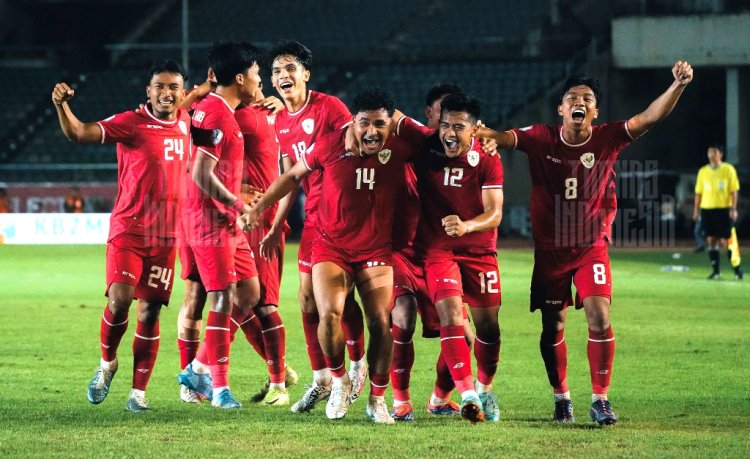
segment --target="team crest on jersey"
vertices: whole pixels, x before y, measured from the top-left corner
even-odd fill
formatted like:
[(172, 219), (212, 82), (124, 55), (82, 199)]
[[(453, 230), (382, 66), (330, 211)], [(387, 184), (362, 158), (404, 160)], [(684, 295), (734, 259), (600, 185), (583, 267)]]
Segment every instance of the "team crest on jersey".
[(480, 157), (479, 153), (475, 151), (469, 151), (468, 155), (467, 153), (467, 158), (468, 162), (472, 167), (476, 167), (479, 163)]
[(595, 159), (594, 154), (590, 152), (588, 152), (581, 155), (580, 159), (582, 163), (587, 169), (591, 169), (594, 165)]
[(378, 154), (378, 158), (382, 165), (383, 164), (387, 164), (391, 157), (392, 151), (389, 149), (382, 149)]
[(301, 124), (303, 130), (306, 134), (310, 135), (313, 133), (314, 127), (314, 120), (310, 118), (303, 120)]
[(188, 134), (187, 126), (185, 122), (181, 120), (179, 121), (178, 122), (178, 127), (184, 136)]
[(216, 145), (220, 143), (223, 137), (223, 132), (219, 129), (213, 129), (212, 132), (211, 137), (211, 141), (213, 145)]

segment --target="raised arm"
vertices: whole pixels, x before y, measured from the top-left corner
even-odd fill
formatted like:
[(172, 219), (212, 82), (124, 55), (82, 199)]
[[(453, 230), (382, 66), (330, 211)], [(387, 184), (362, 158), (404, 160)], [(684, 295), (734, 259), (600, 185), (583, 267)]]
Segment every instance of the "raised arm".
[(442, 219), (442, 224), (447, 235), (454, 237), (460, 237), (469, 233), (490, 231), (498, 226), (502, 219), (502, 210), (504, 197), (503, 190), (498, 188), (482, 189), (482, 197), (484, 209), (483, 213), (467, 221), (463, 221), (456, 215), (451, 215), (447, 216)]
[(634, 116), (627, 121), (628, 129), (633, 138), (637, 138), (645, 133), (652, 127), (670, 114), (683, 92), (685, 88), (693, 79), (693, 70), (689, 63), (682, 61), (677, 61), (672, 68), (672, 72), (674, 80), (667, 90), (658, 97), (642, 112)]
[(250, 229), (254, 229), (258, 224), (260, 217), (264, 210), (285, 196), (298, 187), (302, 179), (311, 172), (305, 165), (304, 161), (298, 161), (294, 166), (276, 179), (268, 188), (260, 200), (250, 211), (246, 217), (246, 222)]
[(68, 102), (74, 95), (75, 91), (63, 82), (55, 85), (52, 94), (52, 100), (55, 107), (61, 128), (66, 137), (71, 141), (78, 143), (101, 143), (103, 134), (102, 129), (96, 122), (85, 123), (81, 122), (73, 113)]
[(497, 144), (497, 148), (508, 150), (514, 149), (516, 140), (514, 135), (509, 131), (496, 131), (483, 125), (478, 127), (476, 137), (493, 139)]

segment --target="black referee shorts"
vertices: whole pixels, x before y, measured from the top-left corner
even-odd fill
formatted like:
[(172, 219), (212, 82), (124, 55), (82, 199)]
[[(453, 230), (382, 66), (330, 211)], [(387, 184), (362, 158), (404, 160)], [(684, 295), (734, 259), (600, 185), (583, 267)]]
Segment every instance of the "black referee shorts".
[(731, 232), (732, 222), (730, 218), (730, 208), (719, 208), (717, 209), (701, 209), (701, 224), (706, 236), (714, 237), (724, 239), (729, 239)]

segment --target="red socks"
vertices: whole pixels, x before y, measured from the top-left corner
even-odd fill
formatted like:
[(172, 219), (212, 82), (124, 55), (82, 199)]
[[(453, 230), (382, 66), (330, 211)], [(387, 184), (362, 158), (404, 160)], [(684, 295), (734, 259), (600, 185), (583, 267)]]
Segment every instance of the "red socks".
[(265, 357), (268, 367), (271, 382), (276, 384), (285, 382), (285, 371), (286, 367), (285, 358), (286, 340), (285, 327), (277, 310), (263, 317), (259, 317), (262, 328), (262, 335), (264, 346), (266, 352)]
[(252, 311), (246, 315), (241, 314), (239, 308), (233, 307), (232, 314), (231, 334), (233, 339), (237, 328), (241, 328), (248, 342), (264, 361), (266, 359), (266, 355), (260, 323), (256, 314)]
[(369, 375), (370, 379), (370, 394), (374, 396), (384, 396), (388, 385), (389, 379), (389, 374), (376, 374), (371, 371)]
[(347, 298), (341, 321), (349, 357), (353, 361), (359, 361), (364, 357), (365, 353), (364, 323), (361, 309), (351, 293)]
[(229, 386), (228, 379), (230, 344), (230, 316), (219, 312), (209, 311), (206, 325), (205, 342), (204, 344), (209, 362), (202, 362), (210, 364), (211, 375), (214, 388)]
[(540, 350), (542, 358), (544, 362), (549, 382), (556, 394), (561, 394), (568, 391), (567, 372), (567, 345), (564, 336), (564, 330), (548, 333), (543, 331), (540, 338)]
[(181, 338), (177, 338), (177, 343), (180, 356), (180, 368), (183, 369), (189, 364), (191, 363), (196, 356), (199, 346), (200, 340), (185, 340)]
[(433, 391), (435, 395), (439, 398), (447, 400), (450, 396), (451, 393), (456, 387), (447, 364), (443, 355), (442, 351), (440, 352), (436, 365), (436, 379)]
[(133, 356), (134, 360), (133, 373), (133, 383), (132, 388), (145, 391), (153, 370), (160, 343), (159, 328), (159, 322), (150, 323), (146, 323), (138, 321), (133, 343)]
[(302, 312), (303, 327), (307, 349), (307, 353), (309, 357), (312, 369), (315, 371), (327, 368), (326, 360), (324, 358), (323, 352), (318, 339), (318, 334), (319, 317), (317, 312), (310, 313)]
[(414, 361), (414, 354), (413, 333), (408, 333), (394, 324), (391, 328), (393, 339), (393, 357), (390, 372), (394, 395), (394, 399), (400, 401), (406, 401), (410, 400), (409, 392), (410, 376)]
[(343, 352), (336, 356), (332, 357), (324, 356), (326, 366), (329, 368), (333, 376), (339, 378), (343, 377), (346, 373), (346, 368), (344, 362), (345, 357)]
[(488, 343), (484, 342), (477, 337), (474, 343), (474, 353), (477, 363), (477, 381), (484, 385), (491, 385), (498, 367), (501, 344), (500, 336), (494, 343)]
[(606, 394), (610, 383), (612, 371), (615, 349), (615, 341), (611, 325), (610, 327), (602, 332), (595, 332), (589, 329), (589, 337), (587, 349), (593, 393), (596, 394)]
[(124, 334), (127, 329), (128, 323), (128, 311), (116, 315), (112, 314), (108, 306), (105, 306), (102, 318), (100, 324), (100, 344), (102, 355), (102, 359), (109, 362), (115, 359), (118, 347)]
[(470, 351), (465, 339), (463, 325), (451, 325), (449, 326), (441, 326), (440, 332), (441, 346), (441, 352), (449, 369), (451, 375), (459, 391), (463, 393), (468, 390), (474, 390), (472, 372)]

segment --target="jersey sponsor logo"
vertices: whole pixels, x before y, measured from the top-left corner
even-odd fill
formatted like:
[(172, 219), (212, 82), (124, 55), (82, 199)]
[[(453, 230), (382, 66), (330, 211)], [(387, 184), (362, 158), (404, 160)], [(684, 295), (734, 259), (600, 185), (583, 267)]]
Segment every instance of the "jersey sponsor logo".
[(302, 121), (301, 125), (304, 132), (309, 135), (313, 133), (314, 127), (314, 120), (310, 118), (309, 118)]
[(553, 163), (560, 164), (562, 163), (562, 160), (553, 157), (549, 155), (547, 155), (546, 158), (547, 159), (553, 162)]
[(287, 129), (283, 129), (279, 130), (279, 134), (286, 134), (290, 132), (290, 129), (286, 128)]
[(479, 164), (480, 157), (479, 153), (475, 151), (470, 151), (467, 156), (468, 163), (473, 167), (475, 167)]
[(558, 305), (563, 303), (562, 300), (551, 300), (547, 299), (546, 301), (545, 299), (545, 304)]
[(213, 145), (216, 145), (220, 143), (223, 137), (223, 132), (219, 129), (213, 129), (212, 132), (211, 137), (211, 141)]
[(387, 164), (391, 157), (392, 151), (389, 149), (382, 149), (378, 154), (378, 158), (381, 164)]
[(128, 276), (129, 277), (133, 279), (136, 279), (135, 275), (126, 271), (122, 271), (122, 275)]
[(204, 112), (200, 110), (196, 110), (193, 116), (193, 119), (198, 122), (202, 122), (204, 120), (205, 116), (205, 112)]
[(178, 120), (178, 127), (184, 136), (188, 134), (188, 131), (186, 123), (184, 121), (180, 120), (179, 122)]
[(147, 124), (146, 127), (152, 129), (163, 129), (163, 126), (159, 125)]
[(587, 169), (591, 169), (594, 165), (595, 159), (594, 155), (592, 152), (588, 152), (581, 155), (580, 159), (582, 163)]
[(457, 286), (458, 282), (458, 281), (454, 279), (449, 278), (445, 278), (441, 281), (445, 283), (456, 284)]
[(464, 365), (464, 363), (462, 362), (460, 362), (453, 366), (454, 369), (459, 369), (463, 367)]

